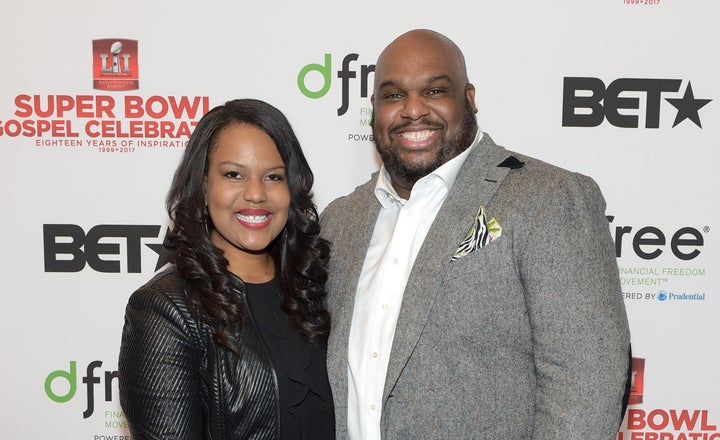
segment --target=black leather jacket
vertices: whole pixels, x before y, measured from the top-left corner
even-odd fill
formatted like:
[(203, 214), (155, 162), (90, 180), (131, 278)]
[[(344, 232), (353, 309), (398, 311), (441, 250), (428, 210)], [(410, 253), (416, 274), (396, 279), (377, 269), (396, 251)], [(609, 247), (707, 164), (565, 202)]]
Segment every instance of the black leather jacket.
[(204, 439), (208, 440), (241, 439), (279, 439), (279, 413), (277, 379), (255, 323), (248, 311), (244, 289), (240, 287), (237, 292), (245, 303), (239, 355), (217, 347), (212, 341), (212, 328), (193, 317), (189, 311), (182, 280), (173, 267), (160, 273), (132, 295), (127, 306), (118, 365), (120, 400), (133, 440), (158, 439)]

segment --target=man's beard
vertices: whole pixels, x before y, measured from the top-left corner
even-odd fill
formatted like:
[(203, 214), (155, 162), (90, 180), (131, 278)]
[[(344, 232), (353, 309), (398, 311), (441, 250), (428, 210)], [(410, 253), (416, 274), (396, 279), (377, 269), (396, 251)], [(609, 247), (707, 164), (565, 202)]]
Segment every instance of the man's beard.
[[(381, 157), (385, 167), (391, 175), (401, 179), (412, 185), (420, 179), (432, 172), (467, 149), (475, 137), (478, 126), (472, 107), (467, 101), (459, 132), (449, 139), (441, 139), (436, 157), (432, 162), (415, 165), (404, 163), (400, 157), (397, 149), (390, 140), (383, 141), (376, 130), (374, 122), (374, 114), (372, 123), (373, 128), (373, 134), (377, 150)], [(431, 121), (421, 121), (422, 124), (432, 127), (443, 128), (436, 123)], [(387, 130), (391, 133), (401, 127)]]

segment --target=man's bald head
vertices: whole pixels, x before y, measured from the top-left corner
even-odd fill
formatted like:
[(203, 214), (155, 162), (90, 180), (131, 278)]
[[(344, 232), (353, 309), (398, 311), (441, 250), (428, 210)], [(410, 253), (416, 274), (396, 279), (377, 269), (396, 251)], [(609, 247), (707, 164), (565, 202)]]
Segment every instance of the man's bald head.
[(381, 52), (376, 63), (375, 73), (376, 85), (378, 84), (377, 79), (378, 71), (383, 69), (385, 63), (394, 61), (404, 54), (411, 54), (418, 51), (422, 52), (435, 54), (454, 59), (456, 65), (454, 69), (459, 76), (458, 79), (466, 83), (468, 82), (467, 70), (464, 55), (457, 45), (449, 38), (438, 32), (426, 29), (416, 29), (407, 32), (399, 36), (394, 40)]
[(375, 67), (372, 123), (375, 142), (384, 164), (391, 176), (393, 185), (401, 197), (407, 198), (415, 182), (459, 154), (470, 146), (477, 132), (477, 123), (474, 115), (477, 111), (474, 101), (475, 88), (468, 81), (467, 73), (463, 54), (454, 42), (440, 33), (423, 29), (416, 29), (403, 34), (390, 43), (381, 53)]

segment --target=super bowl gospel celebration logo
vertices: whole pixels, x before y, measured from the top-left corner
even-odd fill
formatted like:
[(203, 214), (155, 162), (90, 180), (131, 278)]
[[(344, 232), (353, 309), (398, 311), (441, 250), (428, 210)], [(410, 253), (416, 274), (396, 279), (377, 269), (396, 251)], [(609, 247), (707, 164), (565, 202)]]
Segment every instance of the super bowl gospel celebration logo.
[(0, 137), (14, 137), (35, 138), (34, 145), (38, 147), (75, 147), (124, 148), (130, 153), (137, 147), (180, 147), (185, 145), (198, 121), (209, 109), (209, 98), (205, 96), (149, 96), (127, 95), (119, 97), (108, 95), (41, 95), (19, 94), (14, 97), (13, 118), (0, 120)]
[(126, 39), (101, 39), (92, 41), (92, 82), (94, 90), (103, 90), (105, 94), (67, 94), (60, 92), (48, 94), (38, 94), (28, 90), (20, 90), (8, 105), (0, 107), (12, 109), (11, 116), (0, 114), (0, 137), (19, 138), (32, 138), (34, 147), (89, 147), (101, 152), (127, 153), (154, 147), (184, 147), (198, 121), (210, 109), (209, 96), (171, 96), (128, 94), (117, 94), (139, 89), (138, 41)]
[(93, 88), (100, 90), (135, 90), (139, 88), (138, 40), (120, 39), (101, 39), (93, 41)]

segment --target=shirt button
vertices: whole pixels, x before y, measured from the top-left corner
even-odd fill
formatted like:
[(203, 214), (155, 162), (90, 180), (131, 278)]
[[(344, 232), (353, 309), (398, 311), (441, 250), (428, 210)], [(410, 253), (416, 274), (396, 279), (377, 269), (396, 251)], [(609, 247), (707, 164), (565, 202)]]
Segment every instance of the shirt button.
[(389, 306), (388, 304), (383, 304), (382, 307), (383, 310), (388, 310)]
[(376, 410), (376, 406), (375, 404), (371, 404), (370, 407), (371, 410), (374, 411)]
[(398, 265), (399, 264), (399, 260), (398, 258), (394, 258), (392, 261), (392, 262), (394, 265)]
[(373, 358), (377, 358), (378, 357), (378, 353), (377, 352), (373, 352), (372, 355)]

